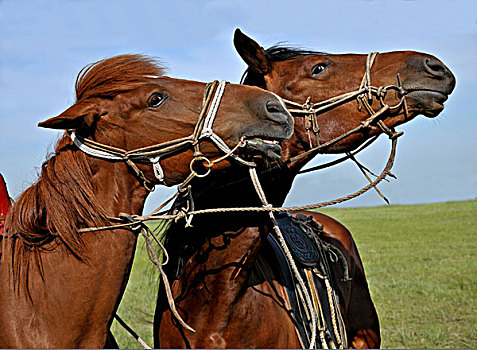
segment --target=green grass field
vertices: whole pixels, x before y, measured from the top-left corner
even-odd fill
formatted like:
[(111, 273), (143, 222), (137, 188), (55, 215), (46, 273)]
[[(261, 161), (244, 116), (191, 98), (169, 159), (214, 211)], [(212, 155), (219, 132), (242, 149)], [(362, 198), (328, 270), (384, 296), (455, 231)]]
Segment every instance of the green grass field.
[[(477, 348), (477, 200), (406, 206), (395, 205), (365, 208), (332, 208), (320, 211), (339, 220), (351, 230), (358, 246), (365, 268), (372, 296), (380, 318), (383, 348)], [(158, 277), (145, 253), (144, 242), (140, 240), (131, 278), (118, 313), (152, 346), (152, 321)], [(115, 321), (113, 332), (122, 348), (139, 348), (139, 344), (122, 330)]]

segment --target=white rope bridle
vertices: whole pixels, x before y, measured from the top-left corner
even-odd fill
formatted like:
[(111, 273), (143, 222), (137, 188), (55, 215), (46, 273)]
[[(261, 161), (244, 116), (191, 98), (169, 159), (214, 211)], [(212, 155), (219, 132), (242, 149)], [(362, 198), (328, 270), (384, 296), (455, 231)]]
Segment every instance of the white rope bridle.
[[(153, 167), (154, 175), (158, 183), (165, 185), (165, 178), (164, 171), (160, 164), (160, 159), (171, 154), (176, 152), (181, 149), (185, 149), (191, 146), (198, 147), (199, 142), (208, 138), (219, 150), (241, 163), (248, 166), (254, 166), (255, 163), (246, 161), (239, 157), (233, 154), (232, 150), (213, 130), (214, 122), (228, 82), (224, 81), (220, 82), (215, 81), (207, 86), (209, 90), (215, 90), (212, 101), (210, 91), (206, 89), (206, 95), (204, 99), (204, 104), (194, 131), (190, 136), (146, 147), (128, 151), (115, 147), (99, 143), (95, 141), (81, 137), (71, 130), (68, 132), (73, 142), (81, 151), (90, 156), (102, 159), (114, 161), (125, 161), (134, 171), (139, 178), (143, 181), (143, 185), (151, 192), (154, 188), (155, 184), (147, 179), (140, 169), (134, 164), (134, 160), (144, 161), (145, 160), (151, 163)], [(197, 149), (193, 160), (199, 158), (211, 164)]]

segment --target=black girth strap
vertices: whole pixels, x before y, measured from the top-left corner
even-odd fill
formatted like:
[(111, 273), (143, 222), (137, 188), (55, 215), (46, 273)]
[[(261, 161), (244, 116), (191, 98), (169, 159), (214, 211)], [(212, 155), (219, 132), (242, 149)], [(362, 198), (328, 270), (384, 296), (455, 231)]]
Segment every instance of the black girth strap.
[[(312, 227), (304, 221), (292, 217), (287, 213), (281, 213), (275, 218), (297, 265), (309, 291), (313, 297), (317, 314), (319, 331), (321, 341), (317, 340), (316, 345), (321, 346), (324, 340), (329, 348), (347, 347), (341, 316), (337, 305), (330, 305), (329, 292), (323, 277), (327, 278), (334, 290), (334, 283), (335, 279), (330, 265), (330, 261), (319, 236), (320, 226)], [(287, 292), (290, 304), (293, 312), (296, 330), (303, 347), (308, 349), (311, 333), (311, 317), (305, 304), (298, 284), (293, 274), (282, 249), (275, 234), (271, 232), (267, 238), (276, 255)], [(339, 324), (339, 331), (342, 335), (339, 340), (336, 335), (337, 319)], [(333, 317), (335, 317), (335, 325), (333, 325)], [(334, 308), (335, 315), (331, 314)]]

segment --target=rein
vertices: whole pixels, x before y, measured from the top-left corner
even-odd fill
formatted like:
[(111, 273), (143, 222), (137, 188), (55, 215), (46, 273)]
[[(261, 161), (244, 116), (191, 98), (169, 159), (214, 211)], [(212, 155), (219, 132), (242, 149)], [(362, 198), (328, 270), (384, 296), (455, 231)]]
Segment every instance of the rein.
[[(168, 141), (158, 144), (128, 151), (81, 137), (71, 130), (67, 131), (73, 142), (81, 151), (88, 155), (98, 158), (114, 161), (124, 161), (129, 167), (144, 187), (150, 192), (154, 191), (155, 183), (147, 178), (143, 172), (139, 169), (134, 161), (147, 161), (152, 163), (155, 176), (159, 183), (165, 185), (164, 172), (160, 164), (160, 159), (185, 150), (191, 146), (194, 148), (194, 155), (190, 164), (191, 172), (195, 176), (204, 176), (208, 174), (214, 162), (209, 161), (200, 150), (200, 141), (204, 139), (208, 139), (212, 141), (218, 149), (225, 153), (227, 157), (231, 157), (241, 163), (248, 166), (255, 166), (255, 163), (246, 161), (232, 153), (237, 147), (245, 145), (243, 138), (233, 150), (213, 131), (213, 125), (228, 81), (219, 82), (215, 81), (207, 85), (204, 95), (203, 105), (194, 130), (190, 136)], [(193, 168), (196, 162), (201, 162), (207, 169), (206, 174), (199, 175)], [(220, 160), (225, 159), (222, 156)]]

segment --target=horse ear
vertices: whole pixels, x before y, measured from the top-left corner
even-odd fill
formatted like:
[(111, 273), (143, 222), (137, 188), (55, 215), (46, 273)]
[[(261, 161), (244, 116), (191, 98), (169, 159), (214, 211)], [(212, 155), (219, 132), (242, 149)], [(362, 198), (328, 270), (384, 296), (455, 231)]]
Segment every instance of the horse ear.
[(249, 67), (251, 69), (260, 74), (265, 74), (269, 72), (270, 68), (269, 62), (266, 57), (264, 49), (255, 41), (251, 38), (241, 32), (241, 30), (237, 28), (234, 34), (234, 45), (237, 51), (241, 57)]
[(76, 129), (84, 127), (89, 127), (102, 116), (108, 113), (103, 107), (103, 100), (99, 99), (88, 99), (86, 100), (77, 102), (77, 103), (70, 107), (58, 116), (49, 119), (38, 124), (39, 127), (55, 129)]

